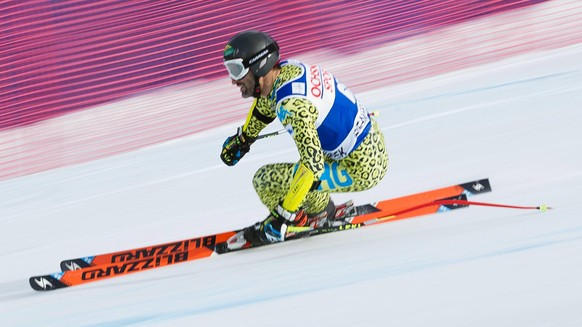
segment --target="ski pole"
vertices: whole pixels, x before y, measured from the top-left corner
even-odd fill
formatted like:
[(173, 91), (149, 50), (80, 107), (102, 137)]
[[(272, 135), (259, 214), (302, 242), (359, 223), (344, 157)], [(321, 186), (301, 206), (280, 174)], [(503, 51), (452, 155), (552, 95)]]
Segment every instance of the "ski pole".
[(258, 139), (256, 140), (266, 138), (279, 135), (284, 133), (287, 131), (284, 129), (283, 129), (273, 132), (260, 135), (256, 138)]
[(553, 209), (555, 209), (547, 205), (533, 206), (520, 206), (504, 204), (480, 202), (471, 201), (463, 199), (443, 199), (424, 203), (414, 206), (389, 214), (386, 216), (373, 218), (358, 224), (351, 224), (328, 227), (318, 227), (314, 228), (306, 226), (304, 227), (299, 227), (291, 226), (288, 228), (288, 232), (302, 233), (306, 232), (313, 233), (311, 232), (325, 233), (341, 229), (352, 229), (370, 225), (394, 219), (403, 214), (418, 210), (426, 207), (438, 205), (446, 205), (469, 206), (469, 205), (482, 206), (529, 210), (538, 210), (542, 212)]
[(483, 206), (495, 207), (504, 208), (519, 209), (528, 210), (538, 210), (542, 212), (553, 209), (553, 208), (548, 206), (544, 204), (539, 206), (520, 206), (504, 204), (493, 203), (479, 202), (466, 200), (452, 199), (444, 199), (442, 200), (438, 200), (425, 203), (398, 211), (387, 216), (378, 218), (375, 218), (368, 221), (364, 222), (364, 226), (370, 224), (380, 221), (393, 219), (400, 215), (430, 206), (437, 205), (449, 205), (470, 206), (468, 205)]
[(505, 208), (519, 209), (532, 210), (539, 210), (543, 212), (554, 209), (554, 208), (544, 204), (539, 206), (521, 206), (502, 204), (493, 203), (479, 202), (464, 200), (441, 200), (441, 202), (451, 202), (442, 204), (461, 204), (480, 206), (485, 206)]

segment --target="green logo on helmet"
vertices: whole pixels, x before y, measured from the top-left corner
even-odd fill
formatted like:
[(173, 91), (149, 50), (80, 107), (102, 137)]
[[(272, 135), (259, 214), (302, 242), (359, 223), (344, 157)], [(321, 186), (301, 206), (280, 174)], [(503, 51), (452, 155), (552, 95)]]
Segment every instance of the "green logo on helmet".
[(232, 55), (235, 51), (235, 50), (231, 45), (227, 44), (224, 50), (223, 55), (225, 57)]

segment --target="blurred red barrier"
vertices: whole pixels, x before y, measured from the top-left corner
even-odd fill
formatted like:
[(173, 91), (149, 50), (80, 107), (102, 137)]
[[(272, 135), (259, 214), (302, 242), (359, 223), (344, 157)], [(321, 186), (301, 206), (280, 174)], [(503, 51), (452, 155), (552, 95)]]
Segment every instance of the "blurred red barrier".
[[(556, 0), (532, 5), (534, 1), (415, 1), (389, 1), (394, 7), (388, 11), (382, 1), (332, 2), (296, 1), (283, 8), (278, 1), (245, 2), (228, 1), (221, 4), (222, 10), (211, 10), (213, 4), (175, 1), (110, 2), (68, 1), (0, 1), (0, 123), (0, 180), (106, 157), (244, 119), (248, 105), (230, 84), (221, 66), (221, 47), (235, 31), (254, 27), (268, 31), (278, 39), (284, 55), (323, 65), (358, 92), (494, 61), (521, 53), (561, 47), (582, 42), (582, 4), (577, 0)], [(75, 17), (90, 10), (94, 14), (86, 20)], [(336, 8), (326, 8), (332, 4), (344, 8), (349, 14)], [(257, 14), (271, 8), (278, 8), (262, 15)], [(165, 20), (171, 12), (174, 20)], [(122, 21), (128, 29), (119, 28)], [(23, 21), (29, 24), (18, 28)], [(186, 25), (197, 30), (193, 33)]]
[(0, 129), (23, 125), (77, 110), (112, 101), (145, 91), (197, 79), (213, 79), (224, 75), (221, 68), (221, 49), (230, 36), (242, 29), (257, 28), (272, 33), (282, 45), (284, 54), (293, 55), (317, 49), (328, 49), (340, 54), (357, 53), (397, 39), (428, 32), (446, 26), (484, 15), (527, 6), (542, 1), (457, 0), (321, 1), (49, 1), (4, 1), (0, 13), (0, 58)]

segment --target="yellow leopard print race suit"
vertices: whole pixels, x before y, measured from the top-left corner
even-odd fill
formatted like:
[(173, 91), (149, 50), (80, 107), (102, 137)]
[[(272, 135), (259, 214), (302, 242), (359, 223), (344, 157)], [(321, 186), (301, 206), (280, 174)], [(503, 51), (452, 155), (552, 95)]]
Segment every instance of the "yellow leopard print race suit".
[[(353, 192), (366, 190), (376, 186), (385, 175), (388, 165), (388, 158), (383, 135), (376, 122), (372, 120), (372, 126), (360, 145), (347, 156), (339, 160), (333, 160), (324, 155), (316, 127), (316, 121), (318, 117), (318, 110), (309, 99), (298, 97), (290, 97), (282, 101), (280, 110), (285, 112), (282, 122), (283, 126), (291, 126), (293, 132), (292, 136), (297, 147), (300, 157), (300, 163), (282, 163), (268, 164), (260, 168), (256, 173), (253, 179), (253, 185), (262, 202), (271, 210), (281, 203), (287, 194), (298, 164), (302, 164), (314, 173), (316, 179), (320, 181), (319, 187), (309, 192), (303, 201), (302, 206), (307, 214), (315, 214), (324, 210), (330, 198), (330, 192)], [(260, 97), (251, 109), (252, 115), (246, 125), (245, 133), (252, 137), (258, 136), (261, 130), (277, 117), (276, 108), (277, 101), (275, 97), (277, 85), (281, 85), (301, 74), (302, 68), (295, 65), (289, 64), (282, 67), (274, 87), (268, 98)]]

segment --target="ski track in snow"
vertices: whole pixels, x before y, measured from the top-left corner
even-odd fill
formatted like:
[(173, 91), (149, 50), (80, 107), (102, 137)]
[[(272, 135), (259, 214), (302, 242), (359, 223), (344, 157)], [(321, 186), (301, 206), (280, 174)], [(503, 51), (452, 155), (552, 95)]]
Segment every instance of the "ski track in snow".
[[(235, 168), (225, 167), (217, 156), (223, 140), (236, 128), (232, 125), (111, 158), (0, 182), (0, 192), (11, 195), (0, 199), (0, 258), (4, 268), (0, 273), (0, 323), (5, 326), (174, 326), (210, 324), (252, 326), (550, 326), (582, 326), (582, 223), (580, 219), (582, 179), (582, 45), (556, 50), (529, 54), (490, 64), (387, 88), (371, 90), (358, 96), (372, 110), (380, 110), (378, 120), (384, 130), (390, 156), (389, 174), (375, 190), (333, 196), (337, 203), (351, 198), (360, 204), (486, 177), (491, 179), (493, 192), (473, 198), (478, 201), (526, 205), (550, 204), (556, 209), (543, 214), (531, 211), (476, 207), (244, 251), (43, 294), (30, 290), (27, 277), (54, 271), (62, 259), (170, 241), (237, 228), (254, 223), (266, 215), (249, 182), (257, 168), (268, 162), (298, 160), (290, 137), (284, 135), (257, 142), (250, 153)], [(275, 123), (271, 130), (282, 128)]]

